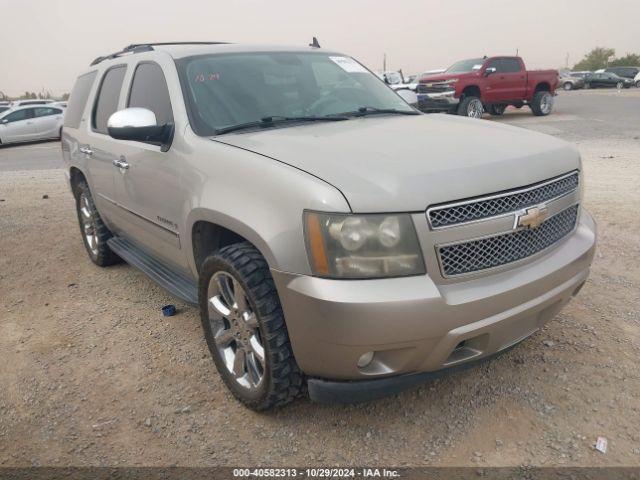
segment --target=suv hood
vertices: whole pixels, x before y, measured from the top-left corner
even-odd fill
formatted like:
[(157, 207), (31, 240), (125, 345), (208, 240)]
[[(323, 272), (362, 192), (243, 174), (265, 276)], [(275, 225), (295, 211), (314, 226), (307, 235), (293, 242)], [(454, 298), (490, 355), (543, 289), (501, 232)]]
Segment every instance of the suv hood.
[(216, 136), (211, 140), (247, 150), (282, 162), (320, 178), (340, 190), (354, 212), (421, 212), (431, 205), (525, 186), (580, 168), (580, 157), (576, 150), (567, 143), (546, 135), (489, 121), (437, 114), (433, 115), (367, 117), (331, 123), (320, 123)]

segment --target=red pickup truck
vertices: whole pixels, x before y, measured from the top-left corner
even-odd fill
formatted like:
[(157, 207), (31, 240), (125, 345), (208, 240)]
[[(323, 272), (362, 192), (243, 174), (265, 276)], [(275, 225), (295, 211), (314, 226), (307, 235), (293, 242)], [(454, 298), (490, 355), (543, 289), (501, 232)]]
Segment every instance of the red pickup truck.
[(502, 115), (508, 105), (520, 108), (527, 104), (535, 116), (547, 115), (551, 112), (556, 88), (558, 84), (558, 70), (545, 70), (527, 71), (521, 57), (498, 56), (471, 59), (460, 61), (454, 64), (443, 73), (422, 76), (417, 87), (419, 109), (426, 112), (443, 111), (480, 119), (485, 110), (494, 115)]

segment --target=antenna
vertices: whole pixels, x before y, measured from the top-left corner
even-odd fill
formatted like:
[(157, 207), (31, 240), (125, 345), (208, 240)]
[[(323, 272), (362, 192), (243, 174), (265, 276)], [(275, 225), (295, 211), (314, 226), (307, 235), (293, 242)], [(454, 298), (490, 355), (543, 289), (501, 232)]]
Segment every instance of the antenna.
[(312, 40), (312, 43), (309, 44), (310, 47), (317, 48), (321, 48), (321, 47), (316, 37), (314, 36)]

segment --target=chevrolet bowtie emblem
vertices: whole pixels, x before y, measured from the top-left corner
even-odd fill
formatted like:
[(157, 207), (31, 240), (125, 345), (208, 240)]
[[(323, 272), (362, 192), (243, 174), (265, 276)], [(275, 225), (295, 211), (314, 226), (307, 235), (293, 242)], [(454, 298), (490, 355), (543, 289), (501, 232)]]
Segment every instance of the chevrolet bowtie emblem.
[(526, 212), (517, 216), (517, 220), (516, 227), (522, 227), (532, 229), (536, 229), (547, 219), (548, 215), (548, 210), (546, 206), (540, 206), (527, 209)]

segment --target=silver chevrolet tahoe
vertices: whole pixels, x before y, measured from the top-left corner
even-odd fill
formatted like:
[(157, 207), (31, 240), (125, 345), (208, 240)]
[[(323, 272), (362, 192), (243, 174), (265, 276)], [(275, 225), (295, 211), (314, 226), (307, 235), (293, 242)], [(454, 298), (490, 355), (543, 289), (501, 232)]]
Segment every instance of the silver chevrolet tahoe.
[(65, 118), (62, 148), (84, 244), (91, 260), (101, 267), (123, 260), (138, 268), (174, 295), (199, 308), (206, 340), (219, 374), (233, 395), (257, 411), (285, 404), (304, 392), (317, 401), (353, 402), (386, 395), (508, 349), (541, 328), (580, 290), (588, 275), (596, 240), (595, 222), (582, 206), (583, 175), (579, 153), (567, 143), (532, 131), (448, 115), (424, 115), (412, 108), (370, 71), (348, 55), (316, 47), (288, 48), (211, 43), (136, 44), (96, 60), (76, 81)]

